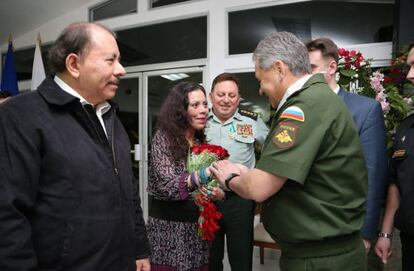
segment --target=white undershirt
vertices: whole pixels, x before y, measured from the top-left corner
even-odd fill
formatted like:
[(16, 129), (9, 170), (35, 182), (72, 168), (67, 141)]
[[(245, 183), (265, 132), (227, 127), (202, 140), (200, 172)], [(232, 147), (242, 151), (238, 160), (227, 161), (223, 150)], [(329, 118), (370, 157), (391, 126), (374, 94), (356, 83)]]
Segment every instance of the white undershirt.
[[(86, 104), (93, 105), (85, 100), (80, 94), (67, 84), (56, 75), (55, 74), (54, 80), (59, 86), (61, 88), (66, 92), (71, 95), (76, 97), (79, 98), (80, 102), (81, 102), (82, 106)], [(95, 112), (97, 116), (106, 135), (107, 137), (107, 134), (102, 115), (109, 111), (111, 107), (111, 105), (106, 101), (105, 101), (95, 106)]]
[(336, 94), (338, 94), (340, 89), (340, 87), (338, 84), (335, 89), (332, 91)]

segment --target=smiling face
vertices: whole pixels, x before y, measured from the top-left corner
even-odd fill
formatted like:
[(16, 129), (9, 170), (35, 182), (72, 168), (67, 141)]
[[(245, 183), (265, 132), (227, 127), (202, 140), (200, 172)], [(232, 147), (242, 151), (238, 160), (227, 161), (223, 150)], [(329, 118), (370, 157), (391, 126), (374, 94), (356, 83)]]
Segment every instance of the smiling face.
[(212, 90), (210, 94), (210, 98), (212, 103), (214, 114), (223, 122), (227, 120), (233, 116), (239, 106), (240, 100), (239, 90), (237, 85), (234, 81), (229, 80), (223, 81), (216, 84)]
[(256, 64), (255, 71), (255, 75), (260, 85), (259, 92), (261, 95), (265, 95), (268, 99), (273, 108), (276, 108), (283, 97), (285, 91), (283, 88), (281, 81), (280, 72), (278, 72), (276, 68), (272, 66), (272, 67), (266, 70), (261, 68)]
[(79, 56), (78, 67), (78, 81), (79, 93), (89, 102), (95, 105), (109, 99), (111, 99), (115, 96), (121, 76), (125, 75), (125, 70), (120, 63), (120, 53), (115, 38), (105, 30), (98, 27), (91, 27), (91, 43), (84, 53)]
[(206, 123), (208, 110), (206, 97), (202, 90), (195, 90), (188, 93), (188, 105), (187, 112), (190, 125), (190, 130), (200, 130), (204, 128)]

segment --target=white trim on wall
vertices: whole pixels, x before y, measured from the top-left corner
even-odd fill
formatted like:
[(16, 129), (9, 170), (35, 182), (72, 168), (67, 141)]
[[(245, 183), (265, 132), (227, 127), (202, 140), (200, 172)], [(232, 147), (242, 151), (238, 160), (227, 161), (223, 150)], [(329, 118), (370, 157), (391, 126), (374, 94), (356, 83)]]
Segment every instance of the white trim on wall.
[[(135, 13), (98, 21), (114, 30), (121, 30), (129, 28), (203, 16), (207, 16), (207, 57), (201, 65), (206, 65), (205, 76), (206, 80), (205, 84), (207, 89), (216, 75), (224, 71), (241, 70), (245, 69), (251, 70), (255, 67), (250, 54), (228, 55), (228, 13), (232, 11), (245, 10), (270, 6), (303, 2), (308, 2), (309, 0), (218, 0), (200, 0), (180, 3), (174, 5), (150, 9), (148, 0), (137, 0), (137, 13)], [(70, 23), (76, 21), (87, 21), (89, 14), (89, 8), (98, 5), (103, 0), (91, 0), (83, 6), (44, 24), (30, 32), (24, 34), (14, 39), (14, 45), (15, 49), (25, 48), (34, 46), (36, 41), (37, 33), (41, 34), (44, 43), (53, 42), (64, 27)], [(345, 47), (360, 50), (366, 57), (374, 58), (373, 66), (382, 66), (387, 65), (391, 58), (392, 43), (387, 43), (352, 45)], [(7, 51), (7, 44), (4, 44), (0, 47), (2, 52)], [(25, 89), (26, 82), (19, 82), (19, 88), (21, 84), (23, 89)], [(170, 64), (161, 63), (160, 68)], [(183, 65), (178, 62), (174, 62), (180, 67)]]

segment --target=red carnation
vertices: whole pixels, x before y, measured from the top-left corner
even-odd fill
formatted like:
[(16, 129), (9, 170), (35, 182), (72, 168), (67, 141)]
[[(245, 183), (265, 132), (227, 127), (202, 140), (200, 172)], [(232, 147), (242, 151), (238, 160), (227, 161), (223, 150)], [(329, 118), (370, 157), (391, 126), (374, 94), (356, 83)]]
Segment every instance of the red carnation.
[(344, 56), (345, 55), (345, 51), (347, 51), (343, 48), (339, 48), (338, 51), (339, 56)]
[[(198, 230), (198, 235), (204, 240), (213, 240), (215, 237), (214, 232), (219, 229), (217, 222), (221, 217), (221, 213), (217, 211), (216, 207), (213, 202), (199, 191), (194, 191), (195, 202), (199, 207)], [(187, 169), (190, 174), (195, 171), (209, 166), (216, 161), (225, 159), (229, 157), (228, 151), (224, 148), (220, 146), (211, 144), (202, 144), (191, 147), (189, 157), (187, 163)], [(217, 186), (217, 180), (212, 179), (207, 185), (207, 187), (213, 187)]]
[(394, 79), (392, 77), (386, 76), (384, 78), (384, 84), (387, 84), (394, 83)]

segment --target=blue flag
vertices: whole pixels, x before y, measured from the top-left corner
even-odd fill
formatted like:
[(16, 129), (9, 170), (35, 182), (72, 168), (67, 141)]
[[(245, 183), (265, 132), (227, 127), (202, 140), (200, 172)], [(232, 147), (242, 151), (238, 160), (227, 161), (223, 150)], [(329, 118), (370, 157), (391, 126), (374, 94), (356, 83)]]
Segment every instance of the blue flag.
[(2, 72), (1, 85), (0, 87), (1, 91), (5, 91), (9, 92), (12, 96), (19, 94), (17, 79), (16, 70), (14, 60), (13, 51), (13, 47), (12, 42), (9, 42), (8, 49), (6, 56), (4, 67), (3, 66)]

